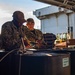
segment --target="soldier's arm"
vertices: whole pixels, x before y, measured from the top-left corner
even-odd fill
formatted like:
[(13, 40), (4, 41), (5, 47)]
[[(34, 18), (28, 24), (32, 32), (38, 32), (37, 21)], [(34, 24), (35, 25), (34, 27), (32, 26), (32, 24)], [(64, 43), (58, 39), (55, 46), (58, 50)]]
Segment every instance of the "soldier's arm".
[(1, 35), (6, 38), (8, 39), (9, 38), (12, 36), (11, 29), (9, 26), (9, 25), (4, 24), (2, 27), (1, 31)]
[(39, 36), (38, 39), (39, 37), (38, 41), (39, 39), (41, 43), (46, 45), (46, 41), (45, 43), (44, 38), (42, 31), (38, 30), (37, 31), (37, 32)]
[(1, 33), (1, 34), (3, 42), (4, 43), (8, 46), (11, 46), (9, 45), (13, 44), (12, 33), (13, 33), (9, 24), (11, 23), (6, 23), (2, 26)]

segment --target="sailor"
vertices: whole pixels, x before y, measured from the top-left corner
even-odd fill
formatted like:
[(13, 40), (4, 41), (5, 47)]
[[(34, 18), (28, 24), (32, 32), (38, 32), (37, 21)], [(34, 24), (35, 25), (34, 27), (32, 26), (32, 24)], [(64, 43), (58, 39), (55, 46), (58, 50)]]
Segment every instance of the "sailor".
[[(38, 48), (36, 49), (42, 48), (46, 48), (46, 43), (44, 41), (43, 34), (39, 29), (35, 29), (35, 27), (34, 29), (35, 23), (33, 18), (28, 18), (26, 23), (26, 27), (30, 30), (26, 33), (26, 35), (29, 41), (31, 46), (33, 47), (31, 48)], [(30, 38), (30, 36), (31, 36), (31, 37)]]
[[(13, 16), (13, 20), (11, 21), (9, 21), (3, 24), (2, 27), (1, 32), (2, 42), (2, 46), (5, 50), (10, 51), (11, 50), (20, 48), (22, 43), (22, 38), (21, 40), (22, 36), (24, 39), (25, 35), (25, 31), (23, 23), (27, 21), (24, 19), (24, 15), (23, 12), (19, 11), (16, 11), (14, 12), (12, 18)], [(25, 41), (26, 43), (26, 47), (29, 48), (30, 47), (28, 43)]]

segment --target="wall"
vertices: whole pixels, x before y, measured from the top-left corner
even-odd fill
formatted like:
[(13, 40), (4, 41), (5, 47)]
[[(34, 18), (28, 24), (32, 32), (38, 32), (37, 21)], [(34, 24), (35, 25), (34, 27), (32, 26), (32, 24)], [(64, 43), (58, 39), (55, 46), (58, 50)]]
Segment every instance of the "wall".
[[(62, 10), (64, 11), (60, 11), (56, 9), (58, 8), (53, 6), (51, 7), (52, 6), (41, 9), (37, 9), (39, 10), (35, 11), (37, 13), (35, 14), (37, 18), (38, 17), (41, 21), (41, 29), (43, 33), (55, 33), (53, 34), (62, 33), (67, 33), (68, 31), (68, 27), (73, 27), (73, 38), (75, 38), (75, 13), (71, 11), (65, 10), (67, 11)], [(42, 14), (38, 15), (39, 11), (41, 13)], [(49, 9), (50, 9), (50, 10), (49, 11)], [(55, 10), (54, 11), (54, 9), (55, 9)], [(44, 17), (43, 18), (43, 16), (44, 16)], [(40, 17), (41, 17), (41, 18), (40, 19)], [(70, 32), (71, 32), (71, 31), (70, 30)]]

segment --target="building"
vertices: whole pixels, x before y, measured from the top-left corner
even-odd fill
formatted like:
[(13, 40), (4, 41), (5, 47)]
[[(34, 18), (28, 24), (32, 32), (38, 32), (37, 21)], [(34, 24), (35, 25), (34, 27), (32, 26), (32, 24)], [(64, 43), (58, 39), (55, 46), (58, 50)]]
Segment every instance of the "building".
[[(47, 7), (35, 10), (33, 13), (37, 18), (41, 20), (41, 29), (43, 33), (53, 33), (60, 36), (60, 38), (65, 37), (67, 36), (65, 35), (69, 34), (70, 37), (69, 38), (75, 38), (75, 13), (73, 11), (69, 10), (68, 10), (64, 8), (53, 6), (49, 6)], [(66, 37), (68, 38), (68, 36)]]

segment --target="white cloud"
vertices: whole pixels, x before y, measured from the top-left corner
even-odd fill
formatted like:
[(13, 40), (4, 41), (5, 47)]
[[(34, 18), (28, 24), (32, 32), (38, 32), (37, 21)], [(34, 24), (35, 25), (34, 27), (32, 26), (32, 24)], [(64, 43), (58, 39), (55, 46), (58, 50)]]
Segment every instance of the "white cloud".
[[(16, 8), (12, 8), (8, 6), (3, 6), (0, 10), (0, 34), (1, 32), (1, 28), (2, 24), (6, 22), (7, 21), (11, 21), (12, 20), (12, 16), (13, 12), (17, 10)], [(23, 8), (19, 8), (19, 10), (23, 11), (26, 19), (31, 17), (32, 18), (35, 20), (35, 25), (36, 23), (35, 28), (41, 29), (40, 28), (40, 23), (38, 19), (33, 15), (33, 11), (27, 11)], [(3, 9), (3, 7), (4, 7), (4, 8)]]
[(3, 10), (0, 10), (0, 16), (1, 14), (0, 19), (2, 18), (11, 17), (11, 14)]

